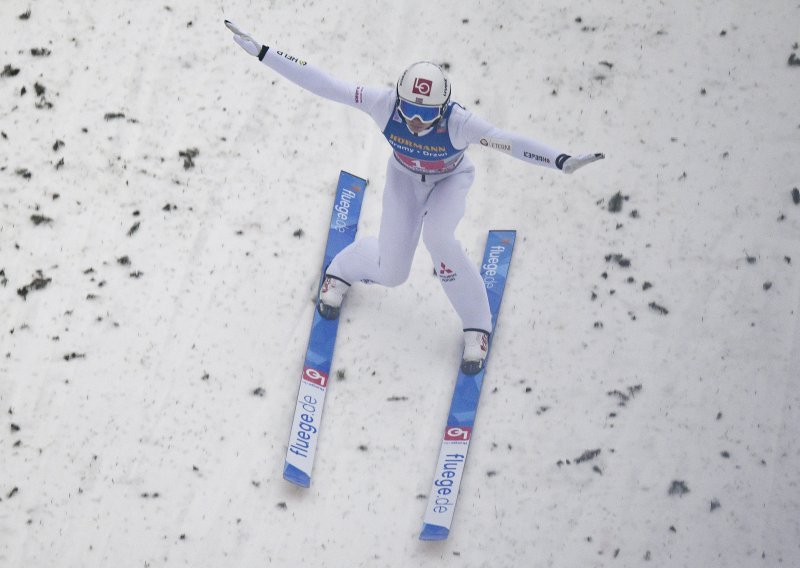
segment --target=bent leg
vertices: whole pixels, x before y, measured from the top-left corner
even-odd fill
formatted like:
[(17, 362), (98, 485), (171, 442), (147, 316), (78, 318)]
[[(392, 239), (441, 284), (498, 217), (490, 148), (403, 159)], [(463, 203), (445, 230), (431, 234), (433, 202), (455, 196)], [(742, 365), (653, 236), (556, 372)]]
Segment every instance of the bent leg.
[(327, 272), (350, 283), (365, 281), (388, 286), (396, 286), (404, 282), (408, 278), (415, 250), (419, 240), (424, 210), (424, 199), (429, 190), (424, 184), (394, 168), (390, 163), (387, 168), (387, 174), (383, 197), (380, 233), (378, 238), (368, 237), (357, 240), (335, 257)]

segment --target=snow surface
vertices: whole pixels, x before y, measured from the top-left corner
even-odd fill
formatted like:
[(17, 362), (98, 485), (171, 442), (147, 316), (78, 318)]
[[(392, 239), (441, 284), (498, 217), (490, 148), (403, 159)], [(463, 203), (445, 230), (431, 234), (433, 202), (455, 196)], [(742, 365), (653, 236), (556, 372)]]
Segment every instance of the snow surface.
[[(646, 1), (277, 2), (1, 0), (0, 13), (0, 350), (0, 567), (320, 566), (347, 567), (800, 566), (800, 397), (799, 393), (800, 209), (790, 194), (800, 183), (799, 67), (800, 7), (797, 0), (676, 2)], [(262, 41), (353, 80), (390, 85), (405, 65), (422, 58), (449, 64), (455, 98), (487, 119), (574, 153), (604, 150), (608, 158), (569, 177), (476, 147), (470, 152), (478, 173), (458, 236), (477, 264), (488, 228), (517, 228), (518, 240), (451, 537), (441, 544), (417, 541), (460, 354), (460, 328), (421, 247), (409, 281), (400, 288), (356, 287), (348, 298), (334, 365), (344, 375), (330, 387), (312, 488), (300, 490), (282, 480), (281, 474), (335, 184), (340, 168), (370, 179), (360, 234), (376, 234), (388, 147), (367, 116), (302, 92), (238, 49), (222, 21), (231, 18)], [(624, 198), (617, 214), (607, 208), (617, 192)]]

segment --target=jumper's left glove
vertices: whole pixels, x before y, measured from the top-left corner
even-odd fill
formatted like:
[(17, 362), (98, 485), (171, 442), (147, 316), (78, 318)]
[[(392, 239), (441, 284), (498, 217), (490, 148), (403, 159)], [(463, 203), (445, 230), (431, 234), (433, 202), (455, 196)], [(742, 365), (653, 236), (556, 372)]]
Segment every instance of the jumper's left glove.
[(584, 154), (571, 157), (564, 161), (562, 168), (562, 171), (567, 174), (572, 174), (578, 169), (591, 163), (605, 158), (604, 153), (595, 153), (593, 154)]
[(262, 49), (262, 44), (253, 39), (250, 35), (241, 30), (232, 22), (228, 20), (225, 20), (225, 25), (234, 35), (233, 40), (249, 54), (257, 57)]

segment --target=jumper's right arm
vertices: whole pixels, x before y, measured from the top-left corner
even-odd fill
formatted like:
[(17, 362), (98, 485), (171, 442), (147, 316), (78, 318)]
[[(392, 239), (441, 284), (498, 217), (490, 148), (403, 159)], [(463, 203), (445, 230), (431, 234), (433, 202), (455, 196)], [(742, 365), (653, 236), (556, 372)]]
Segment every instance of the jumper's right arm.
[(234, 41), (242, 47), (249, 54), (255, 56), (264, 64), (299, 86), (312, 93), (327, 99), (359, 109), (371, 115), (377, 121), (380, 117), (375, 116), (377, 109), (375, 108), (381, 97), (383, 89), (365, 87), (339, 79), (299, 58), (271, 48), (256, 41), (250, 35), (243, 32), (234, 24), (226, 20), (226, 25), (234, 34)]

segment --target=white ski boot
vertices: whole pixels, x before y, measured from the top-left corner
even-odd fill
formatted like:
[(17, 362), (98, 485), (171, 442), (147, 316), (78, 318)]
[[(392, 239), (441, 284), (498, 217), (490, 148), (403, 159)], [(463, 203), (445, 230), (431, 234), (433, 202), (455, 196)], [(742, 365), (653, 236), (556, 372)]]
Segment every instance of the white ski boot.
[(318, 311), (323, 318), (330, 320), (338, 318), (343, 300), (350, 286), (350, 284), (339, 278), (326, 274), (322, 285), (320, 289), (317, 307)]
[(464, 330), (464, 351), (461, 366), (461, 370), (468, 375), (475, 375), (483, 369), (488, 352), (489, 338), (489, 334), (482, 330), (472, 329)]

